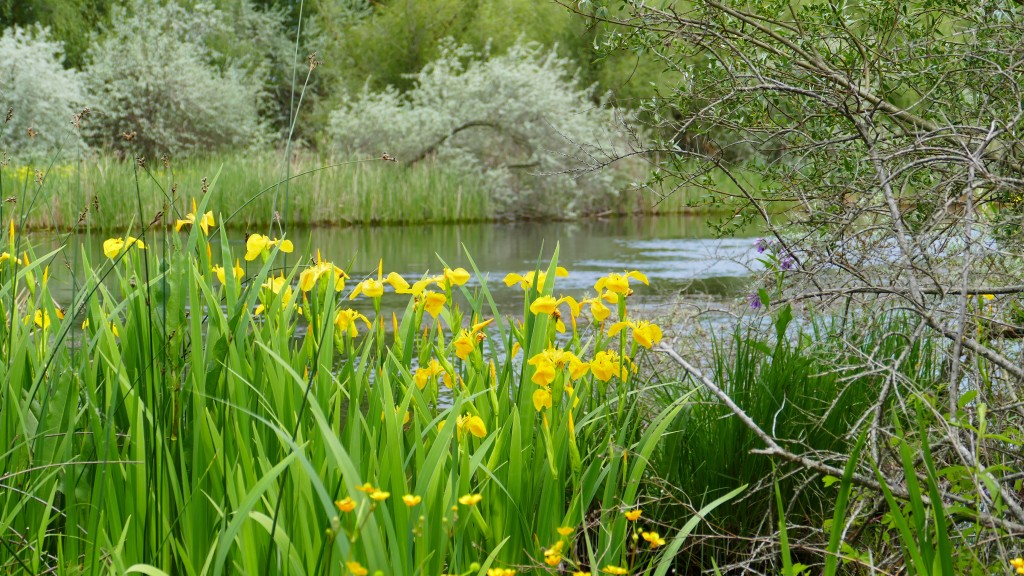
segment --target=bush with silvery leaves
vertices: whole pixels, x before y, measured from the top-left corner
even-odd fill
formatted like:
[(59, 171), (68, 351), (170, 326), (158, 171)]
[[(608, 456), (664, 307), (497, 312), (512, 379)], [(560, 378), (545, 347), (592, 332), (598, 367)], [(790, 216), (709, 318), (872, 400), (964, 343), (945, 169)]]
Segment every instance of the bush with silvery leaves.
[(186, 9), (173, 2), (162, 3), (156, 0), (134, 0), (127, 8), (115, 7), (112, 12), (111, 25), (90, 51), (85, 74), (96, 118), (90, 123), (90, 136), (101, 146), (118, 149), (128, 149), (122, 135), (135, 133), (130, 147), (133, 152), (154, 155), (246, 147), (262, 141), (265, 131), (257, 118), (262, 96), (260, 78), (265, 71), (259, 63), (239, 61), (209, 47), (229, 25), (226, 15), (205, 2)]
[(73, 70), (65, 70), (62, 65), (63, 49), (62, 44), (51, 39), (48, 30), (41, 27), (23, 28), (15, 26), (4, 30), (0, 39), (0, 122), (5, 120), (10, 109), (10, 121), (0, 127), (0, 149), (15, 163), (24, 164), (49, 158), (61, 148), (68, 153), (81, 143), (71, 123), (74, 115), (79, 112), (85, 98), (80, 74)]
[(433, 158), (482, 177), (488, 183), (497, 204), (504, 213), (530, 216), (559, 215), (569, 217), (590, 211), (592, 206), (607, 206), (609, 197), (616, 194), (616, 176), (613, 171), (589, 172), (598, 149), (614, 146), (622, 141), (613, 109), (595, 104), (590, 89), (579, 86), (570, 61), (535, 43), (516, 42), (505, 54), (491, 56), (486, 49), (481, 54), (466, 45), (459, 46), (449, 39), (441, 44), (441, 56), (413, 77), (415, 86), (405, 94), (391, 88), (376, 93), (365, 89), (332, 114), (328, 131), (337, 152), (352, 154), (378, 154), (385, 151), (408, 163)]

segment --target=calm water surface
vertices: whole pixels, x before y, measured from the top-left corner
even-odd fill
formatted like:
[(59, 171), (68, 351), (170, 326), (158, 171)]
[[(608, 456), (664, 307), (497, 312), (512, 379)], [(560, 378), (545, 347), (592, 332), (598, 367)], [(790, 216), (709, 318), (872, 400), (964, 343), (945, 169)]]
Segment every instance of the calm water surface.
[[(376, 273), (377, 261), (383, 258), (385, 273), (396, 270), (411, 282), (427, 272), (436, 273), (442, 269), (442, 261), (452, 267), (462, 266), (472, 271), (467, 252), (485, 277), (500, 307), (522, 302), (519, 288), (506, 288), (501, 281), (508, 272), (524, 273), (534, 268), (539, 260), (545, 268), (555, 246), (559, 245), (559, 264), (570, 270), (570, 277), (557, 279), (556, 292), (579, 297), (593, 291), (594, 282), (606, 273), (634, 269), (647, 274), (652, 286), (637, 286), (637, 298), (653, 302), (682, 295), (718, 298), (734, 298), (747, 284), (748, 267), (754, 261), (753, 229), (732, 238), (716, 239), (704, 216), (674, 215), (669, 216), (549, 223), (480, 224), (292, 229), (287, 236), (296, 244), (296, 252), (287, 256), (287, 266), (306, 260), (319, 248), (325, 258), (344, 268), (354, 280)], [(34, 234), (37, 256), (67, 240), (67, 247), (51, 266), (56, 297), (63, 302), (70, 298), (72, 276), (63, 261), (84, 246), (93, 263), (104, 262), (101, 245), (106, 235), (46, 235)], [(244, 255), (243, 231), (230, 231), (234, 254)], [(162, 250), (165, 239), (151, 234), (146, 241), (151, 250)], [(395, 298), (392, 306), (404, 305), (405, 298)], [(257, 273), (258, 267), (250, 264), (248, 274)], [(479, 285), (475, 277), (469, 286)], [(212, 253), (219, 254), (215, 244)]]

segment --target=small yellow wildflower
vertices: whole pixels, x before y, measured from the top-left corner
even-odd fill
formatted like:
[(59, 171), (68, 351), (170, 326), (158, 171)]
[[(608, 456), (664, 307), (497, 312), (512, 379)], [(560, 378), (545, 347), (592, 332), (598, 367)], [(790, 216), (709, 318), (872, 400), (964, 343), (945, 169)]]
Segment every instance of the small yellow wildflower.
[[(178, 219), (175, 223), (175, 231), (180, 231), (183, 226), (193, 226), (196, 222), (197, 205), (194, 197), (192, 200), (192, 211), (186, 215), (184, 219)], [(208, 211), (199, 218), (199, 225), (205, 235), (209, 235), (209, 229), (215, 226), (214, 216), (212, 211)]]
[(338, 500), (334, 502), (339, 511), (345, 513), (353, 511), (356, 507), (356, 503), (349, 497), (345, 497), (344, 499)]
[(371, 483), (367, 482), (362, 485), (356, 487), (356, 490), (369, 494), (378, 491)]
[(140, 250), (144, 250), (145, 246), (144, 242), (132, 236), (127, 236), (124, 238), (111, 238), (104, 241), (103, 246), (103, 253), (110, 259), (116, 259), (122, 252), (131, 247), (135, 247)]
[[(222, 285), (226, 283), (226, 273), (224, 267), (217, 265), (213, 265), (211, 270)], [(232, 273), (235, 279), (239, 280), (244, 277), (244, 269), (240, 265), (237, 259), (236, 262), (232, 269)]]
[(390, 496), (390, 492), (383, 491), (379, 490), (376, 490), (369, 494), (369, 497), (374, 500), (380, 502), (387, 500)]
[(346, 566), (353, 576), (368, 576), (369, 572), (367, 568), (363, 567), (359, 562), (355, 561), (346, 561)]
[(665, 545), (665, 540), (656, 532), (641, 532), (641, 535), (645, 541), (647, 541), (652, 549)]
[(657, 344), (661, 340), (663, 335), (660, 327), (648, 321), (621, 321), (613, 324), (609, 327), (608, 336), (616, 336), (622, 329), (627, 327), (631, 329), (633, 339), (639, 344), (645, 348), (650, 349), (653, 344)]
[(250, 261), (254, 260), (262, 254), (268, 253), (274, 246), (278, 246), (281, 252), (290, 253), (294, 252), (294, 244), (289, 240), (280, 240), (276, 238), (272, 239), (266, 236), (259, 234), (251, 234), (246, 241), (246, 249), (245, 260)]
[(484, 438), (487, 434), (486, 426), (482, 418), (478, 416), (467, 414), (459, 417), (457, 421), (458, 431), (467, 430), (474, 436), (478, 438)]
[(1010, 560), (1009, 562), (1014, 569), (1015, 569), (1015, 573), (1019, 575), (1024, 574), (1024, 558), (1018, 557)]
[(366, 326), (368, 330), (373, 328), (367, 317), (357, 311), (350, 309), (344, 309), (337, 312), (335, 319), (335, 325), (337, 329), (353, 338), (358, 335), (357, 321), (362, 321)]
[(461, 496), (458, 498), (458, 502), (463, 505), (468, 506), (474, 506), (478, 504), (482, 499), (482, 495), (478, 493), (474, 493)]
[(413, 507), (419, 504), (422, 500), (421, 496), (409, 494), (407, 494), (402, 497), (403, 502), (409, 507)]
[(608, 565), (601, 569), (602, 572), (616, 576), (623, 576), (629, 573), (627, 569), (612, 565)]
[(591, 576), (591, 572), (589, 571), (574, 571), (571, 576)]
[(423, 390), (429, 381), (444, 373), (444, 368), (436, 359), (432, 358), (429, 362), (426, 367), (418, 367), (414, 374), (414, 380), (418, 389)]
[(467, 283), (471, 276), (465, 269), (460, 267), (453, 270), (452, 269), (444, 268), (443, 275), (447, 283), (451, 286), (460, 286)]
[[(509, 273), (504, 279), (504, 283), (508, 286), (518, 283), (523, 290), (528, 290), (536, 284), (536, 288), (538, 292), (543, 292), (547, 274), (546, 272), (531, 271), (523, 275), (513, 273)], [(556, 267), (555, 274), (556, 277), (568, 277), (568, 271), (562, 267)]]
[(532, 399), (536, 411), (540, 412), (545, 408), (551, 409), (552, 405), (552, 396), (550, 390), (544, 386), (534, 391)]
[(368, 278), (357, 284), (355, 288), (348, 298), (352, 301), (361, 294), (373, 298), (378, 298), (382, 296), (384, 292), (384, 287), (383, 264), (381, 259), (378, 265), (378, 273), (376, 279)]
[(606, 289), (611, 292), (621, 295), (630, 295), (629, 282), (631, 278), (641, 282), (646, 285), (650, 285), (646, 276), (637, 270), (625, 272), (624, 274), (613, 273), (599, 279), (595, 284), (595, 290), (599, 293)]
[(573, 534), (575, 530), (573, 527), (560, 527), (555, 530), (562, 536), (569, 536)]
[(518, 572), (514, 569), (508, 568), (491, 568), (486, 571), (486, 576), (515, 576)]
[(635, 522), (639, 519), (642, 513), (642, 509), (637, 508), (626, 512), (625, 513), (627, 520)]

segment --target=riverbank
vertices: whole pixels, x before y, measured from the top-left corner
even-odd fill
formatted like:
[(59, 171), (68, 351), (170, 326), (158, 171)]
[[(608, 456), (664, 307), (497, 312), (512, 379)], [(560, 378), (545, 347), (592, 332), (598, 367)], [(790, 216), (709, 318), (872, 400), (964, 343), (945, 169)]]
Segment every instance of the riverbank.
[[(523, 215), (503, 213), (480, 178), (471, 176), (440, 163), (427, 161), (408, 166), (376, 158), (344, 161), (308, 156), (299, 156), (286, 168), (279, 157), (265, 153), (248, 156), (226, 156), (168, 161), (153, 158), (140, 165), (105, 155), (41, 167), (11, 166), (0, 168), (0, 193), (6, 200), (4, 219), (8, 219), (12, 206), (23, 228), (67, 230), (79, 229), (116, 230), (160, 220), (168, 226), (187, 212), (190, 199), (212, 193), (209, 205), (219, 207), (220, 223), (237, 229), (264, 224), (276, 218), (284, 225), (327, 226), (371, 224), (428, 224), (523, 220)], [(702, 185), (688, 185), (663, 198), (649, 190), (627, 189), (592, 204), (577, 218), (729, 211), (732, 205), (725, 200), (738, 191), (730, 180), (712, 177)], [(566, 219), (569, 215), (556, 213), (551, 220)]]

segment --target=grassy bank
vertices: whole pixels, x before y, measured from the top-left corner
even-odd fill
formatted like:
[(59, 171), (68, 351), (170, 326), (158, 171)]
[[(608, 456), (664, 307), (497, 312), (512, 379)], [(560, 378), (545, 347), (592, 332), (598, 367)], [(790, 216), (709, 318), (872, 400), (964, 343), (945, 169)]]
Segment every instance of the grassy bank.
[[(218, 184), (210, 188), (210, 205), (218, 208), (223, 216), (234, 215), (227, 225), (235, 228), (267, 223), (276, 212), (284, 225), (317, 225), (449, 223), (515, 218), (514, 214), (500, 214), (482, 180), (437, 163), (423, 162), (411, 166), (375, 159), (348, 162), (299, 156), (287, 170), (279, 157), (258, 153), (251, 156), (177, 160), (166, 165), (158, 159), (148, 160), (143, 167), (107, 156), (40, 166), (7, 166), (0, 169), (0, 194), (12, 200), (26, 228), (68, 229), (87, 226), (99, 230), (114, 230), (151, 220), (162, 211), (168, 224), (188, 211), (188, 198), (203, 196), (204, 178), (209, 185), (216, 178)], [(729, 210), (729, 206), (702, 188), (692, 184), (665, 198), (649, 191), (624, 190), (587, 215), (617, 215)], [(725, 178), (713, 178), (705, 184), (731, 194), (735, 186)]]
[[(212, 228), (222, 239), (214, 252), (198, 222), (195, 227), (140, 247), (127, 235), (107, 241), (102, 263), (68, 254), (81, 288), (66, 302), (54, 302), (48, 287), (45, 254), (0, 260), (0, 345), (4, 386), (0, 404), (0, 479), (7, 488), (0, 493), (0, 571), (5, 573), (96, 574), (456, 574), (479, 576), (560, 572), (652, 573), (662, 561), (663, 547), (684, 531), (660, 528), (640, 517), (649, 457), (685, 398), (654, 414), (636, 401), (648, 384), (631, 369), (658, 335), (647, 323), (612, 330), (626, 316), (628, 280), (617, 273), (606, 278), (610, 309), (556, 301), (557, 261), (541, 271), (471, 292), (464, 287), (471, 273), (459, 268), (410, 286), (392, 275), (350, 280), (328, 261), (279, 271), (279, 253), (290, 245), (253, 235), (244, 253), (232, 254), (227, 230)], [(377, 310), (383, 291), (411, 294), (403, 314), (363, 316), (347, 308), (353, 298), (369, 299)], [(496, 310), (489, 289), (522, 293), (522, 309)], [(19, 253), (20, 233), (11, 237), (7, 253)], [(248, 261), (250, 272), (231, 270), (236, 258)], [(560, 316), (570, 326), (555, 343)]]

